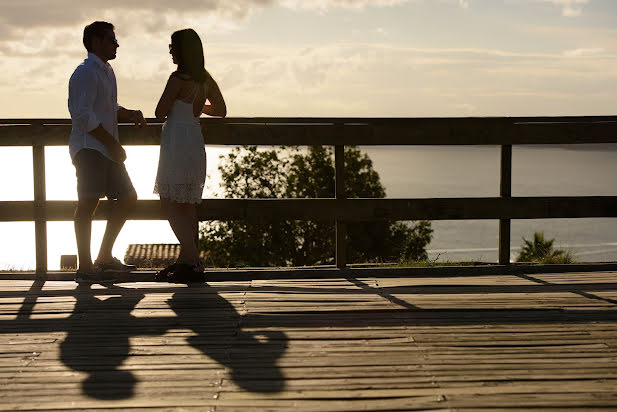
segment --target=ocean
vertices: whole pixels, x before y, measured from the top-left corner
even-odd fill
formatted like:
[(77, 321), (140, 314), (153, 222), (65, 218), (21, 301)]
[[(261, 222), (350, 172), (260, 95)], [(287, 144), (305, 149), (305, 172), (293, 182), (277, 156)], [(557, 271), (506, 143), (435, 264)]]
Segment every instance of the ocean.
[[(416, 146), (399, 148), (385, 147), (362, 147), (372, 159), (390, 198), (416, 197), (421, 198), (499, 196), (500, 162), (500, 146), (474, 146), (448, 147)], [(597, 145), (574, 145), (554, 146), (523, 145), (513, 147), (512, 170), (512, 196), (617, 196), (617, 145), (610, 144)], [(535, 231), (543, 231), (548, 238), (555, 238), (555, 247), (571, 250), (579, 261), (599, 262), (608, 261), (617, 261), (617, 219), (605, 218), (579, 219), (549, 219), (513, 220), (511, 228), (511, 257), (513, 261), (523, 243), (523, 238), (532, 239)], [(429, 247), (429, 258), (446, 261), (476, 260), (495, 263), (498, 258), (498, 220), (477, 220), (472, 221), (433, 221), (434, 237)]]
[[(371, 159), (389, 198), (475, 197), (499, 195), (500, 148), (496, 146), (453, 146), (447, 147), (425, 146), (375, 146), (361, 148)], [(541, 146), (513, 146), (512, 196), (580, 196), (617, 195), (617, 145)], [(524, 238), (532, 238), (535, 231), (543, 231), (548, 238), (555, 238), (555, 247), (571, 250), (578, 261), (598, 262), (617, 261), (617, 219), (596, 218), (592, 219), (558, 219), (512, 220), (511, 255), (514, 260)], [(429, 258), (441, 261), (472, 261), (497, 262), (498, 220), (477, 220), (472, 221), (433, 221), (434, 236), (429, 246)], [(0, 174), (4, 177), (0, 200), (33, 200), (31, 147), (0, 148)], [(34, 269), (34, 224), (30, 222), (0, 223), (0, 269)], [(48, 200), (76, 199), (74, 170), (66, 147), (47, 147), (46, 152), (46, 179)], [(158, 147), (148, 146), (127, 147), (127, 167), (140, 199), (157, 199), (152, 190), (158, 159)], [(129, 243), (177, 243), (166, 221), (131, 221), (126, 224), (115, 245), (114, 254), (122, 258)], [(72, 222), (48, 222), (48, 264), (50, 269), (59, 269), (60, 254), (77, 254)], [(230, 148), (219, 146), (207, 146), (209, 179), (203, 197), (220, 197), (218, 166), (219, 156), (229, 152)], [(92, 254), (96, 255), (104, 229), (104, 222), (94, 222), (93, 228)]]

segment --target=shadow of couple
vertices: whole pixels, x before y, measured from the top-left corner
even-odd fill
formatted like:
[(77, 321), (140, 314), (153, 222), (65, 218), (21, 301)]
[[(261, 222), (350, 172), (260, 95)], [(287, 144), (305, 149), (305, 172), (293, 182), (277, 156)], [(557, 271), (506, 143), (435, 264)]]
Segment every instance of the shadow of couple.
[[(74, 370), (87, 373), (87, 378), (82, 382), (83, 394), (93, 398), (105, 400), (127, 399), (133, 397), (138, 380), (130, 369), (149, 363), (147, 356), (173, 355), (178, 345), (188, 344), (228, 369), (232, 381), (242, 389), (253, 392), (271, 393), (282, 391), (284, 387), (284, 377), (276, 362), (287, 348), (287, 336), (281, 331), (242, 331), (241, 317), (232, 304), (218, 294), (215, 288), (201, 284), (197, 285), (170, 287), (174, 294), (166, 302), (166, 307), (160, 307), (160, 301), (147, 302), (149, 314), (171, 308), (177, 316), (145, 316), (135, 317), (132, 313), (147, 291), (157, 294), (170, 292), (170, 288), (134, 289), (114, 286), (104, 289), (94, 289), (89, 285), (79, 285), (75, 293), (76, 301), (73, 313), (67, 320), (67, 335), (60, 347), (60, 358), (64, 364)], [(194, 335), (178, 342), (175, 337), (150, 343), (158, 346), (133, 351), (130, 341), (131, 337), (164, 335), (171, 330), (193, 331)], [(188, 363), (190, 359), (179, 360), (178, 356), (168, 356), (170, 363), (155, 366), (165, 373), (164, 369), (183, 367), (177, 363)], [(155, 384), (164, 387), (173, 377), (166, 378), (163, 374)], [(211, 369), (202, 378), (212, 380)], [(189, 365), (191, 376), (195, 376), (195, 369)], [(132, 361), (130, 365), (123, 365), (130, 356)]]

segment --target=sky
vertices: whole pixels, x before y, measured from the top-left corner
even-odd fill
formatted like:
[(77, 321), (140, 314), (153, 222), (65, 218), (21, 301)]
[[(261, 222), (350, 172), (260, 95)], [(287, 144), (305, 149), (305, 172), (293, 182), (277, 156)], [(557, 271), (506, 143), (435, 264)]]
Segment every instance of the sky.
[[(399, 117), (613, 115), (617, 112), (617, 0), (195, 0), (105, 0), (1, 0), (0, 13), (0, 118), (68, 118), (67, 101), (68, 78), (86, 55), (82, 42), (83, 27), (96, 19), (113, 22), (120, 47), (112, 64), (118, 80), (119, 103), (151, 117), (168, 77), (175, 67), (167, 50), (172, 31), (188, 27), (194, 28), (204, 42), (206, 67), (219, 84), (227, 103), (229, 116)], [(4, 178), (0, 200), (31, 200), (31, 152), (26, 148), (0, 148), (0, 175), (23, 178)], [(76, 199), (74, 174), (66, 148), (47, 149), (47, 199)], [(129, 148), (127, 165), (141, 199), (155, 198), (152, 192), (157, 148)], [(166, 223), (130, 222), (117, 241), (120, 257), (128, 242), (176, 242)], [(10, 259), (0, 259), (0, 266), (26, 267), (32, 263), (33, 228), (29, 228), (20, 239), (5, 240), (0, 249), (12, 250)], [(48, 224), (51, 267), (57, 265), (59, 253), (76, 253), (70, 222)], [(96, 223), (93, 238), (93, 253), (97, 251), (102, 229)], [(210, 149), (209, 172), (216, 171), (216, 149)], [(14, 231), (12, 224), (0, 224), (3, 231)], [(14, 258), (27, 248), (26, 257)]]
[(167, 49), (172, 31), (192, 26), (204, 41), (207, 70), (217, 79), (227, 101), (230, 116), (367, 116), (386, 117), (447, 116), (593, 115), (613, 114), (617, 105), (617, 3), (613, 0), (230, 0), (151, 0), (145, 1), (3, 0), (0, 6), (0, 95), (11, 97), (0, 100), (0, 117), (69, 117), (66, 105), (68, 77), (86, 55), (81, 40), (84, 25), (99, 18), (114, 23), (120, 47), (113, 64), (118, 80), (120, 104), (142, 110), (151, 117), (169, 73), (174, 69)]

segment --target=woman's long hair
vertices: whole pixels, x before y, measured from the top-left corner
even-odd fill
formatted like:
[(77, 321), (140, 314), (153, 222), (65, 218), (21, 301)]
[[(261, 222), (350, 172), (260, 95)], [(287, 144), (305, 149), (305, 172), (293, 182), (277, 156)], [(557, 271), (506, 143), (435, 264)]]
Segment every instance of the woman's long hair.
[(197, 33), (192, 29), (183, 29), (173, 33), (171, 37), (171, 45), (172, 49), (175, 54), (178, 64), (178, 72), (188, 74), (192, 80), (201, 83), (206, 81), (208, 74), (204, 66), (204, 56), (202, 43)]

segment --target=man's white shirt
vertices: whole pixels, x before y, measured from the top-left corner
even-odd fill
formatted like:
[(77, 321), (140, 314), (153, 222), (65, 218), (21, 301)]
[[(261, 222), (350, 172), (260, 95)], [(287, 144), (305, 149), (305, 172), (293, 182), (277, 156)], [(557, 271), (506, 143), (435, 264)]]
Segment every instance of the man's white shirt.
[(118, 130), (117, 113), (120, 107), (117, 102), (117, 85), (115, 75), (110, 64), (102, 61), (99, 57), (89, 52), (87, 57), (75, 70), (69, 81), (68, 106), (72, 121), (72, 129), (69, 140), (69, 151), (72, 159), (82, 149), (94, 149), (113, 160), (105, 145), (88, 133), (101, 124), (105, 130), (117, 140), (119, 140)]

